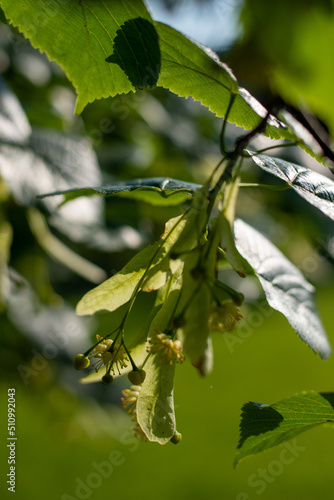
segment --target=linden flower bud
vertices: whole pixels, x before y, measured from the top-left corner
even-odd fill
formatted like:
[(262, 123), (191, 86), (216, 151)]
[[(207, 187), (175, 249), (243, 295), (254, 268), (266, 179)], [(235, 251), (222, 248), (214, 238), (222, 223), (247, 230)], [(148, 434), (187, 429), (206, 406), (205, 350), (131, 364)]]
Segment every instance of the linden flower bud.
[(128, 378), (131, 383), (135, 385), (141, 385), (144, 381), (146, 376), (146, 372), (143, 370), (132, 370), (132, 371), (128, 373)]
[(105, 374), (102, 378), (102, 381), (106, 384), (108, 385), (112, 383), (114, 379), (114, 377), (109, 373)]
[(84, 356), (84, 354), (77, 354), (74, 359), (74, 365), (77, 370), (85, 369), (86, 368), (90, 365), (90, 361), (88, 357)]
[(185, 360), (182, 350), (182, 344), (180, 340), (173, 340), (170, 336), (163, 333), (158, 333), (153, 341), (148, 342), (152, 344), (150, 349), (147, 350), (152, 353), (161, 353), (161, 358), (165, 358), (165, 359), (171, 366), (174, 360), (177, 362), (181, 363)]
[(220, 332), (227, 331), (229, 332), (233, 330), (237, 322), (241, 320), (243, 317), (239, 309), (234, 302), (230, 301), (226, 301), (220, 305), (215, 305), (210, 314), (209, 322), (211, 330)]
[(174, 444), (178, 444), (182, 439), (182, 434), (177, 431), (176, 431), (173, 436), (170, 440), (170, 442)]

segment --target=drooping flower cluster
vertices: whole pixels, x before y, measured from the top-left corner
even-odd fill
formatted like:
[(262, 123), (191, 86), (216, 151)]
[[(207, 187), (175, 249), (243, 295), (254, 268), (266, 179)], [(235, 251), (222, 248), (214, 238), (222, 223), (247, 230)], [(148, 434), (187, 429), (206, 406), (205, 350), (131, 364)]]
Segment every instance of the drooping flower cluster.
[(122, 393), (124, 397), (121, 398), (121, 400), (123, 407), (131, 416), (132, 420), (135, 424), (134, 431), (135, 436), (139, 438), (143, 441), (148, 441), (147, 437), (139, 425), (137, 419), (137, 415), (136, 411), (137, 401), (141, 390), (141, 386), (131, 386), (131, 388), (123, 390)]
[(181, 363), (183, 362), (185, 358), (182, 352), (182, 344), (180, 340), (173, 340), (171, 336), (161, 332), (156, 335), (153, 341), (149, 340), (150, 345), (147, 349), (148, 352), (153, 353), (161, 353), (161, 359), (164, 359), (168, 364), (172, 365), (173, 361)]
[(109, 339), (105, 339), (97, 334), (96, 337), (99, 342), (99, 344), (92, 350), (88, 356), (91, 359), (95, 358), (96, 360), (94, 364), (92, 364), (96, 372), (104, 366), (108, 368), (111, 362), (113, 361), (111, 370), (115, 375), (115, 370), (116, 368), (119, 374), (121, 369), (126, 367), (128, 359), (126, 351), (123, 345), (120, 345), (118, 341), (114, 342), (113, 340)]
[(229, 332), (233, 330), (236, 325), (243, 317), (239, 309), (234, 302), (230, 301), (223, 302), (225, 303), (215, 305), (212, 310), (209, 319), (209, 324), (212, 331), (222, 332), (227, 331)]

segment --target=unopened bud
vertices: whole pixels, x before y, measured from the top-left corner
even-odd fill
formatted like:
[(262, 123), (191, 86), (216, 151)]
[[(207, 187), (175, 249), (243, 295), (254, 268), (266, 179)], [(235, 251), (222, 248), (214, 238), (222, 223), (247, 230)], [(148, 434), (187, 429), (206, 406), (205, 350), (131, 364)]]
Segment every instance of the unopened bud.
[(77, 354), (74, 359), (74, 365), (77, 370), (85, 369), (86, 368), (90, 365), (90, 361), (88, 357), (87, 357), (82, 354)]
[(108, 385), (112, 383), (114, 379), (114, 377), (109, 373), (105, 374), (102, 378), (102, 381), (106, 384)]
[(144, 382), (146, 375), (146, 374), (145, 370), (141, 369), (142, 370), (132, 370), (132, 371), (128, 373), (128, 378), (131, 383), (135, 385), (140, 385)]
[(172, 438), (169, 440), (174, 444), (178, 444), (182, 439), (182, 434), (177, 431), (176, 431)]

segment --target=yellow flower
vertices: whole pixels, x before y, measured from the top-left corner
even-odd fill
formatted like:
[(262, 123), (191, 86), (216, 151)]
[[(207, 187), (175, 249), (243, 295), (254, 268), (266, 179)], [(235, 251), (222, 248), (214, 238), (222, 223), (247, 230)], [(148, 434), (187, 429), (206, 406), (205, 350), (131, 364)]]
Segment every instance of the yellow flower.
[(128, 361), (126, 352), (123, 345), (120, 346), (119, 342), (117, 340), (115, 343), (110, 339), (104, 339), (99, 335), (95, 335), (99, 343), (91, 352), (88, 356), (90, 358), (95, 358), (96, 362), (92, 365), (96, 372), (104, 366), (108, 368), (108, 366), (113, 359), (117, 351), (117, 356), (113, 363), (112, 371), (115, 376), (115, 368), (117, 368), (119, 375), (121, 369), (127, 366), (125, 361)]
[(151, 347), (147, 350), (152, 353), (157, 353), (161, 352), (161, 359), (165, 358), (166, 362), (172, 365), (174, 360), (177, 362), (182, 363), (185, 358), (182, 352), (182, 344), (180, 340), (173, 340), (170, 336), (161, 332), (156, 335), (153, 341), (149, 340)]

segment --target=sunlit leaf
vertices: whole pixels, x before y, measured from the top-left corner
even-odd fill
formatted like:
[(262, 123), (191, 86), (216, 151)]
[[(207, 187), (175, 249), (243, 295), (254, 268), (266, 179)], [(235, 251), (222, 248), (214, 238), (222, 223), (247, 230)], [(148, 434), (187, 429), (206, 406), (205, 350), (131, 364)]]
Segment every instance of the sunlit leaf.
[[(29, 0), (24, 2), (13, 2), (9, 0), (3, 0), (1, 5), (7, 17), (31, 42), (34, 47), (46, 52), (51, 60), (55, 60), (65, 71), (77, 90), (78, 96), (76, 112), (80, 113), (89, 102), (132, 90), (134, 87), (128, 77), (129, 69), (129, 62), (128, 58), (122, 64), (120, 60), (130, 53), (125, 51), (121, 42), (126, 35), (124, 28), (125, 23), (140, 18), (150, 23), (151, 18), (142, 0), (106, 0), (102, 1), (88, 0), (84, 2), (48, 2), (40, 3)], [(146, 39), (147, 31), (137, 24), (136, 31), (129, 43), (133, 52), (134, 59), (142, 68), (144, 56), (144, 71), (148, 45), (152, 40), (152, 36), (147, 40), (139, 43), (141, 35)], [(118, 59), (116, 64), (106, 62), (106, 58), (110, 57), (114, 52)], [(154, 67), (151, 71), (155, 72), (158, 68)], [(138, 78), (142, 78), (143, 72)]]
[[(174, 384), (175, 360), (169, 362), (161, 350), (150, 355), (145, 365), (146, 377), (139, 395), (136, 408), (138, 423), (149, 440), (163, 444), (167, 443), (171, 439), (174, 434), (176, 429), (173, 394)], [(152, 322), (149, 333), (150, 344), (153, 345), (157, 335), (168, 328), (171, 316), (177, 303), (182, 282), (180, 274), (173, 279), (173, 284), (169, 293), (166, 301), (161, 308)]]
[[(185, 97), (190, 96), (199, 101), (218, 116), (225, 116), (231, 94), (235, 94), (235, 100), (228, 120), (247, 129), (254, 128), (266, 114), (266, 109), (244, 89), (239, 89), (237, 81), (230, 68), (220, 61), (218, 56), (210, 49), (189, 39), (169, 26), (161, 23), (154, 23), (160, 39), (161, 57), (161, 73), (157, 84), (169, 89), (176, 94)], [(294, 137), (281, 122), (271, 117), (266, 130), (268, 135), (273, 138), (290, 138)]]
[[(334, 393), (319, 393), (311, 391), (301, 393), (288, 398), (272, 405), (262, 404), (251, 402), (245, 404), (242, 409), (240, 428), (240, 440), (238, 446), (238, 450), (234, 462), (234, 466), (242, 459), (248, 456), (264, 451), (293, 438), (303, 432), (316, 426), (330, 422), (334, 424)], [(299, 452), (298, 447), (295, 442), (290, 443), (286, 443), (286, 449), (291, 452)], [(301, 450), (306, 449), (302, 446)]]
[(301, 339), (323, 358), (327, 359), (332, 352), (325, 332), (317, 311), (314, 299), (314, 287), (307, 282), (302, 274), (266, 237), (238, 218), (235, 223), (234, 227), (237, 249), (253, 268), (262, 286), (270, 306), (284, 314)]
[(334, 182), (330, 179), (308, 168), (297, 165), (278, 158), (271, 157), (264, 155), (252, 155), (252, 159), (259, 167), (268, 172), (283, 180), (287, 183), (303, 198), (308, 202), (320, 210), (334, 221)]
[(97, 287), (89, 291), (80, 301), (77, 306), (77, 314), (84, 315), (92, 314), (101, 310), (113, 311), (130, 300), (137, 286), (139, 286), (144, 274), (159, 264), (168, 253), (174, 244), (184, 227), (185, 222), (183, 216), (179, 216), (169, 220), (166, 224), (164, 233), (160, 240), (142, 250), (138, 253), (127, 263), (123, 269)]

